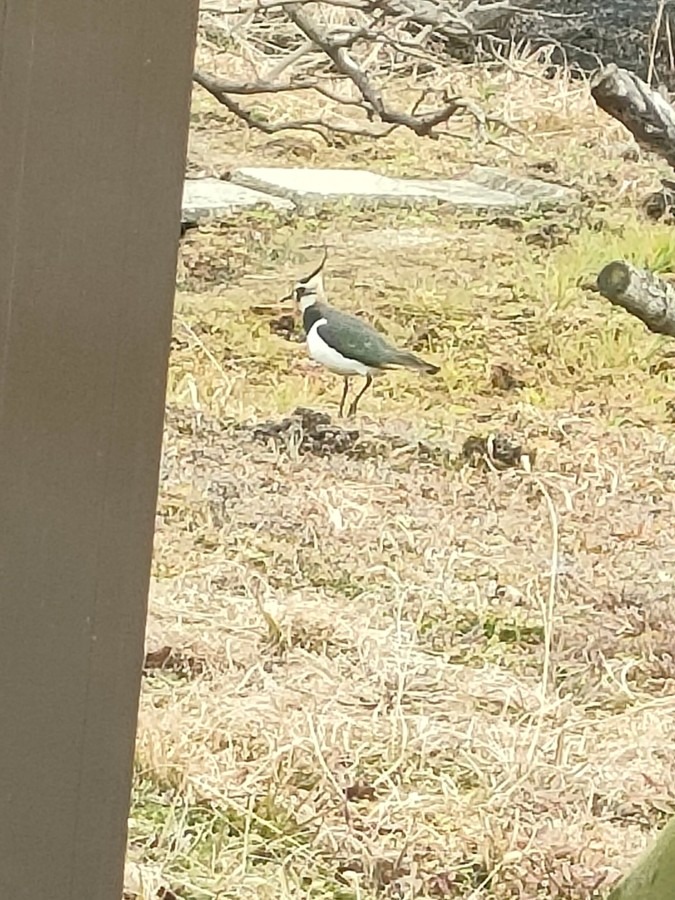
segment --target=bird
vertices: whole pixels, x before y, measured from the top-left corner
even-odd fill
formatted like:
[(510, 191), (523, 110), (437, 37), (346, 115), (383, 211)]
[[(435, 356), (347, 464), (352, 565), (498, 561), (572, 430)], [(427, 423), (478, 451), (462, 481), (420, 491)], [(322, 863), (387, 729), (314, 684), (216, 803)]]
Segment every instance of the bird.
[(349, 391), (350, 377), (359, 376), (365, 377), (365, 384), (350, 403), (347, 414), (349, 418), (355, 415), (360, 401), (373, 382), (374, 375), (382, 371), (395, 368), (407, 368), (434, 375), (440, 371), (440, 367), (422, 359), (410, 351), (395, 347), (373, 327), (361, 318), (333, 307), (327, 301), (323, 283), (323, 270), (327, 257), (327, 251), (324, 247), (323, 259), (316, 269), (295, 283), (292, 293), (281, 301), (294, 300), (301, 312), (309, 356), (333, 373), (343, 377), (344, 381), (338, 416), (343, 417)]

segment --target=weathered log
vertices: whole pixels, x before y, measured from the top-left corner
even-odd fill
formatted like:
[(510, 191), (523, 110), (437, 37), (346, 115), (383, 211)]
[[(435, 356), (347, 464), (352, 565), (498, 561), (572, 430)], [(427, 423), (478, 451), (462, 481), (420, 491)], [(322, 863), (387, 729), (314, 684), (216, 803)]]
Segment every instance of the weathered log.
[(599, 72), (594, 79), (591, 89), (592, 96), (599, 107), (623, 124), (633, 135), (641, 147), (659, 155), (675, 168), (675, 110), (660, 92), (652, 88), (634, 74), (611, 63)]
[(611, 892), (608, 900), (671, 900), (675, 895), (675, 818), (670, 821), (631, 872), (626, 875)]
[(619, 306), (642, 321), (651, 332), (675, 337), (675, 287), (661, 279), (648, 270), (639, 269), (624, 261), (613, 261), (603, 268), (597, 278), (597, 286), (600, 293), (613, 304)]
[(646, 216), (653, 220), (657, 220), (664, 219), (672, 223), (675, 219), (675, 181), (663, 178), (661, 189), (648, 194), (642, 203), (642, 209)]

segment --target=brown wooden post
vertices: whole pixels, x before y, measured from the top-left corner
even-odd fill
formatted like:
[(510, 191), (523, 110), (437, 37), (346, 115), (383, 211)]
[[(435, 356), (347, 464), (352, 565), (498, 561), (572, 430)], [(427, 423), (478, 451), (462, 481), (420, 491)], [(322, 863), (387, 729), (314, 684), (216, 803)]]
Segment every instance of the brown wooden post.
[(0, 0), (0, 898), (10, 900), (120, 900), (162, 427), (197, 8), (196, 0)]

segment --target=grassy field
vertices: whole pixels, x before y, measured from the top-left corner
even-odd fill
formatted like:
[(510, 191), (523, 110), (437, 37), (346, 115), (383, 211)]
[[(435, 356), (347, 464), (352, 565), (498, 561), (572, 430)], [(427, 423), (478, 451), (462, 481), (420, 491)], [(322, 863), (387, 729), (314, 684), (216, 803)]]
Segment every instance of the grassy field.
[[(397, 133), (375, 144), (359, 138), (331, 148), (311, 136), (270, 137), (248, 132), (199, 89), (194, 90), (189, 172), (222, 172), (242, 164), (363, 166), (387, 174), (452, 175), (476, 161), (557, 180), (583, 191), (579, 208), (537, 217), (489, 219), (427, 212), (335, 213), (291, 221), (260, 213), (188, 234), (181, 247), (148, 635), (149, 656), (141, 703), (128, 865), (128, 896), (186, 900), (308, 898), (470, 898), (476, 900), (601, 897), (675, 809), (672, 740), (675, 666), (673, 385), (671, 347), (585, 288), (611, 258), (628, 258), (667, 274), (675, 263), (673, 228), (649, 223), (638, 213), (639, 199), (658, 184), (659, 162), (637, 156), (620, 128), (595, 109), (585, 83), (543, 78), (535, 65), (489, 74), (469, 69), (454, 76), (464, 91), (501, 113), (523, 133), (499, 133), (499, 145), (473, 141), (470, 122), (456, 125), (467, 139), (428, 141)], [(319, 261), (324, 241), (330, 247), (325, 284), (334, 304), (364, 314), (393, 338), (441, 365), (438, 377), (393, 373), (377, 381), (352, 424), (335, 418), (342, 383), (308, 361), (304, 345), (280, 333), (281, 296)], [(494, 434), (523, 448), (519, 465), (495, 468), (468, 451)], [(329, 415), (330, 429), (310, 417), (291, 417), (297, 406)]]

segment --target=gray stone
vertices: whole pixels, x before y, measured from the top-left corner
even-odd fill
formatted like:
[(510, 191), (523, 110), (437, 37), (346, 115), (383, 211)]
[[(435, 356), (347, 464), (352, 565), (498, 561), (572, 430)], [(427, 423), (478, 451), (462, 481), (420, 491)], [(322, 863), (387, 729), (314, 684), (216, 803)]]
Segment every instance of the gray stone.
[(182, 222), (195, 222), (202, 219), (227, 217), (238, 211), (269, 208), (280, 211), (294, 211), (294, 205), (290, 201), (215, 178), (201, 178), (197, 179), (186, 179), (184, 183), (182, 205)]
[(292, 201), (300, 210), (343, 202), (358, 208), (385, 206), (419, 207), (445, 205), (458, 209), (488, 209), (513, 210), (527, 204), (514, 193), (477, 185), (467, 180), (432, 180), (392, 178), (363, 170), (350, 169), (260, 168), (240, 168), (231, 174), (232, 183)]
[(473, 210), (513, 210), (527, 205), (527, 201), (523, 200), (520, 196), (512, 191), (485, 185), (478, 184), (468, 179), (449, 179), (445, 180), (415, 179), (415, 184), (437, 197), (439, 201), (449, 203), (458, 209)]
[(518, 175), (495, 168), (486, 166), (476, 165), (466, 174), (466, 178), (473, 183), (497, 190), (506, 191), (516, 194), (526, 203), (542, 206), (567, 206), (580, 201), (580, 195), (577, 190), (540, 179)]

